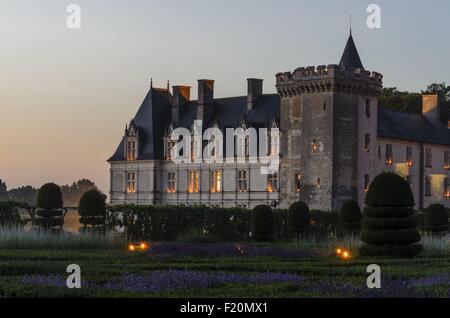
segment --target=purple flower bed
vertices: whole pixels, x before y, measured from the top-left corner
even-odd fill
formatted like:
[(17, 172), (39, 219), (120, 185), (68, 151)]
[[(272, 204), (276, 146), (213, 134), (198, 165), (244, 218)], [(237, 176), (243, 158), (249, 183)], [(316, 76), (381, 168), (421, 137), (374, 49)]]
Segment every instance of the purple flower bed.
[[(350, 283), (323, 281), (310, 286), (310, 291), (315, 293), (323, 297), (331, 297), (368, 298), (435, 298), (439, 296), (436, 292), (429, 290), (423, 290), (416, 288), (422, 286), (414, 284), (411, 280), (398, 279), (387, 276), (382, 277), (381, 289), (369, 289), (365, 286), (356, 286)], [(423, 278), (423, 280), (427, 280), (430, 278)]]
[(158, 256), (181, 256), (204, 257), (212, 258), (223, 257), (237, 257), (241, 256), (252, 257), (262, 256), (269, 257), (275, 257), (283, 259), (293, 259), (308, 258), (314, 255), (310, 250), (290, 249), (275, 247), (260, 247), (235, 244), (212, 244), (214, 245), (202, 244), (174, 243), (153, 243), (148, 252), (149, 255)]
[(195, 289), (193, 288), (204, 289), (229, 284), (260, 284), (283, 283), (297, 283), (301, 281), (302, 277), (296, 275), (277, 273), (261, 273), (249, 275), (233, 273), (226, 273), (222, 272), (212, 273), (197, 271), (168, 270), (164, 271), (151, 272), (145, 275), (127, 274), (120, 278), (111, 281), (105, 284), (103, 288), (114, 290), (119, 290), (143, 292), (157, 292), (172, 291), (184, 289)]
[(443, 286), (448, 286), (450, 289), (450, 273), (441, 273), (443, 274), (438, 274), (433, 276), (421, 278), (415, 278), (410, 280), (409, 283), (413, 286), (418, 287), (422, 287)]
[[(143, 275), (131, 274), (126, 274), (121, 277), (111, 280), (103, 284), (95, 284), (85, 281), (82, 282), (82, 288), (100, 288), (118, 291), (151, 292), (162, 292), (196, 288), (203, 289), (229, 284), (260, 284), (283, 283), (298, 283), (304, 279), (301, 276), (289, 274), (277, 273), (268, 273), (248, 274), (228, 273), (222, 272), (212, 273), (197, 271), (166, 270), (168, 271), (154, 271)], [(22, 280), (23, 284), (53, 287), (66, 288), (66, 280), (58, 276), (49, 275), (22, 276)]]

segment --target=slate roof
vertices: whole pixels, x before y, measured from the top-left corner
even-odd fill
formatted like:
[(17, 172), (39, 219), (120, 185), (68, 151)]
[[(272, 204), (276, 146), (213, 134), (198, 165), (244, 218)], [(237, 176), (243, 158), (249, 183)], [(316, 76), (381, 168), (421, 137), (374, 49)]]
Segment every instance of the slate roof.
[(364, 70), (363, 64), (362, 63), (357, 49), (353, 39), (352, 34), (350, 34), (345, 48), (339, 64), (341, 68), (348, 69), (358, 69)]
[(380, 108), (378, 112), (378, 137), (388, 138), (423, 143), (442, 145), (450, 145), (450, 130), (443, 124), (431, 122), (424, 115), (415, 113), (390, 110)]
[[(168, 90), (152, 88), (147, 95), (133, 120), (135, 125), (139, 128), (140, 134), (140, 148), (138, 160), (145, 160), (162, 159), (164, 155), (163, 137), (171, 123), (171, 95)], [(251, 111), (247, 112), (247, 96), (214, 99), (214, 111), (212, 117), (212, 122), (217, 122), (220, 128), (238, 128), (244, 119), (251, 127), (268, 127), (272, 120), (280, 120), (280, 97), (276, 94), (267, 94), (260, 97)], [(178, 123), (174, 124), (174, 128), (181, 127), (189, 129), (191, 128), (196, 118), (197, 101), (191, 101), (186, 105), (182, 106), (180, 110), (180, 119)], [(124, 161), (124, 142), (123, 138), (115, 153), (108, 161)]]

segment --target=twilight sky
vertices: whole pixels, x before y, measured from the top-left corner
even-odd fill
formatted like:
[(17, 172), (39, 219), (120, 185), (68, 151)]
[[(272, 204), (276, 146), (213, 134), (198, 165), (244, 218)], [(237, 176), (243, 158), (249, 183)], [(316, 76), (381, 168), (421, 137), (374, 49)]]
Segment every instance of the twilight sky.
[[(215, 97), (246, 95), (246, 77), (265, 78), (265, 92), (274, 93), (274, 74), (283, 71), (291, 71), (300, 66), (338, 63), (348, 35), (348, 15), (353, 14), (353, 34), (365, 67), (385, 75), (385, 86), (394, 86), (406, 90), (421, 90), (430, 82), (450, 81), (450, 43), (448, 39), (450, 2), (446, 0), (374, 0), (370, 1), (352, 0), (138, 0), (0, 0), (0, 179), (5, 180), (9, 188), (29, 184), (35, 186), (51, 181), (61, 184), (71, 183), (81, 178), (90, 178), (105, 192), (109, 192), (109, 168), (106, 160), (114, 151), (123, 134), (124, 126), (134, 115), (147, 92), (151, 76), (156, 86), (164, 87), (169, 78), (172, 85), (185, 84), (193, 86), (193, 98), (196, 98), (196, 80), (200, 78), (216, 79)], [(80, 5), (82, 10), (82, 29), (70, 31), (66, 26), (67, 6), (72, 3)], [(369, 30), (365, 22), (367, 17), (366, 8), (371, 3), (380, 4), (382, 11), (382, 29)]]

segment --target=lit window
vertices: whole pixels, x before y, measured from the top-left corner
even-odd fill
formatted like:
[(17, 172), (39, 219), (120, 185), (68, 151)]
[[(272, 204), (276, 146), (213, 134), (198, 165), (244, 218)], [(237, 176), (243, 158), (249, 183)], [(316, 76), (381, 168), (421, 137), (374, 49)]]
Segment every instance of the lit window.
[(216, 193), (222, 192), (221, 191), (221, 186), (222, 176), (222, 172), (220, 171), (214, 171), (212, 175), (212, 185), (211, 192)]
[(248, 177), (247, 179), (248, 174), (247, 170), (242, 170), (238, 171), (238, 188), (239, 192), (247, 192), (248, 190)]
[(188, 192), (191, 193), (198, 193), (199, 191), (199, 172), (195, 171), (191, 171), (189, 172), (188, 187)]
[(371, 116), (371, 101), (372, 100), (368, 99), (366, 101), (365, 113), (367, 118), (370, 118)]
[(365, 150), (366, 152), (370, 152), (370, 134), (365, 134)]
[(385, 162), (386, 165), (392, 165), (393, 163), (393, 151), (392, 144), (386, 144)]
[(313, 141), (311, 145), (311, 149), (312, 153), (317, 153), (318, 151), (318, 144), (316, 140), (313, 140)]
[(278, 174), (276, 173), (272, 174), (270, 174), (268, 175), (268, 179), (267, 192), (278, 192)]
[(127, 192), (130, 193), (136, 193), (137, 189), (136, 184), (136, 173), (127, 173)]
[(444, 197), (446, 198), (450, 198), (450, 180), (449, 178), (445, 178), (444, 181)]
[(413, 157), (413, 151), (412, 147), (407, 147), (406, 150), (406, 162), (407, 166), (411, 168), (411, 166), (412, 168), (414, 164)]
[(426, 148), (425, 162), (425, 166), (428, 168), (432, 168), (432, 149), (430, 148)]
[(136, 160), (137, 154), (137, 144), (136, 140), (130, 140), (128, 141), (127, 142), (127, 159), (128, 161), (132, 161)]
[(364, 191), (367, 192), (369, 191), (370, 183), (370, 177), (369, 175), (365, 175), (364, 178)]
[(301, 192), (301, 176), (298, 172), (296, 175), (295, 173), (295, 183), (296, 191), (297, 193)]
[(444, 154), (444, 170), (450, 170), (450, 151), (445, 151)]
[(425, 196), (432, 196), (431, 187), (431, 177), (429, 176), (425, 176)]
[(167, 179), (168, 185), (167, 192), (170, 193), (174, 193), (177, 191), (176, 188), (176, 172), (168, 172), (167, 175)]

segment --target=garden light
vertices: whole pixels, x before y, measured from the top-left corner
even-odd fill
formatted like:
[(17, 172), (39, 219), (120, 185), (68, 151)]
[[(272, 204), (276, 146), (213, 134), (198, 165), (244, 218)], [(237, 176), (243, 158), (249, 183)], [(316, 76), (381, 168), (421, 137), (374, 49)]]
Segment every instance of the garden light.
[(337, 250), (336, 248), (336, 253), (337, 257), (343, 260), (347, 260), (351, 258), (351, 254), (349, 250), (341, 249), (343, 248), (338, 248)]
[(128, 250), (132, 252), (139, 251), (146, 251), (149, 247), (149, 245), (147, 243), (143, 242), (138, 242), (136, 243), (130, 243), (128, 246)]

